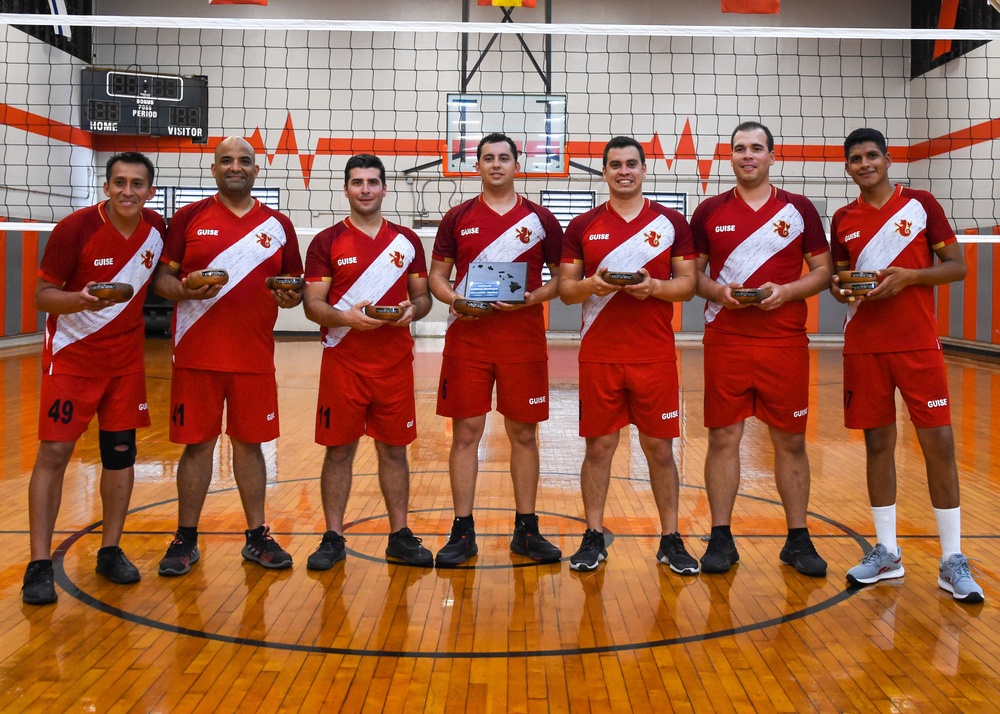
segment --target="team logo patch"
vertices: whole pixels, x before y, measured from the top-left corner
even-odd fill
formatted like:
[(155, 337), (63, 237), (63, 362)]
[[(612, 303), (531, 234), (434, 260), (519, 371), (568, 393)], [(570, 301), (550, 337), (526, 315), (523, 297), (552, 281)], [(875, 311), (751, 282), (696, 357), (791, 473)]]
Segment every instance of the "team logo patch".
[(271, 242), (274, 239), (270, 235), (264, 232), (255, 235), (258, 243), (265, 248), (270, 248)]
[(143, 265), (146, 269), (151, 269), (153, 266), (153, 252), (147, 249), (141, 256), (141, 261)]
[(645, 240), (651, 247), (658, 247), (660, 243), (661, 238), (660, 234), (652, 230), (644, 234)]
[(398, 251), (393, 251), (389, 256), (392, 263), (398, 268), (403, 267), (404, 263), (404, 258), (403, 254)]
[(516, 232), (516, 236), (523, 244), (529, 244), (532, 233), (531, 229), (524, 227), (519, 227)]
[(912, 227), (912, 222), (908, 221), (904, 219), (899, 221), (899, 223), (895, 224), (895, 228), (899, 234), (904, 237), (908, 237), (911, 235)]
[(774, 229), (776, 234), (783, 238), (787, 238), (790, 233), (791, 226), (787, 221), (781, 220), (773, 224)]

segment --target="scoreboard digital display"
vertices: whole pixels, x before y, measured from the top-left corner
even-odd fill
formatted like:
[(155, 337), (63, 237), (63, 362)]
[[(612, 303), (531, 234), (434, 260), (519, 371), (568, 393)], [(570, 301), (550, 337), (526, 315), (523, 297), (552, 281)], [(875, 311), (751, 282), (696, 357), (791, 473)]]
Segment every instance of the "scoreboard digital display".
[(188, 137), (195, 143), (208, 143), (208, 77), (156, 74), (89, 67), (81, 70), (82, 105), (80, 127), (91, 132), (106, 134)]

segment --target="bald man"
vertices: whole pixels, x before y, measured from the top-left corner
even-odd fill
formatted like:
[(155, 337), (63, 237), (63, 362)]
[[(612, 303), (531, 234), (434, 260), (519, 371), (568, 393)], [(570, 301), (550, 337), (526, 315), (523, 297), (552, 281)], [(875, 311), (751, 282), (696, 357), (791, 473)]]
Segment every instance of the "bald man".
[[(180, 209), (171, 220), (154, 285), (157, 294), (176, 302), (173, 327), (174, 349), (171, 394), (170, 441), (186, 445), (177, 469), (178, 529), (159, 566), (160, 576), (183, 576), (200, 557), (197, 528), (213, 472), (213, 456), (226, 408), (226, 432), (231, 443), (233, 471), (248, 525), (242, 556), (268, 569), (290, 568), (293, 558), (274, 541), (265, 520), (266, 471), (261, 444), (279, 437), (273, 330), (279, 308), (291, 308), (301, 304), (301, 291), (266, 289), (265, 278), (277, 275), (302, 276), (303, 268), (295, 231), (289, 219), (253, 198), (251, 192), (259, 170), (252, 146), (243, 138), (229, 137), (217, 145), (211, 170), (218, 187), (218, 194)], [(189, 286), (188, 274), (207, 268), (221, 268), (229, 272), (226, 285)]]

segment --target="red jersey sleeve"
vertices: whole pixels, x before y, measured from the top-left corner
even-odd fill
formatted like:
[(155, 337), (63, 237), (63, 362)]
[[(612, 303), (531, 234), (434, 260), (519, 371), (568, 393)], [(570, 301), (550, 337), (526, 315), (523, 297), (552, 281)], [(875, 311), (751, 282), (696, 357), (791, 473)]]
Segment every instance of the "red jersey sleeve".
[(600, 206), (591, 210), (572, 219), (567, 228), (563, 240), (562, 252), (560, 259), (562, 263), (576, 263), (583, 264), (584, 260), (582, 245), (582, 238), (589, 225), (604, 207)]
[(821, 219), (813, 203), (806, 197), (796, 194), (788, 194), (790, 203), (795, 207), (803, 218), (804, 224), (802, 239), (802, 249), (804, 257), (810, 257), (827, 252), (830, 248), (826, 238)]
[(324, 280), (332, 280), (333, 274), (330, 255), (331, 244), (337, 232), (337, 226), (321, 230), (313, 239), (307, 251), (305, 267), (305, 278), (307, 282), (312, 282)]
[(957, 237), (951, 225), (940, 204), (933, 195), (925, 191), (914, 191), (915, 198), (922, 204), (927, 214), (926, 238), (929, 246), (935, 251), (947, 245), (957, 241)]
[(184, 258), (186, 243), (186, 232), (187, 226), (194, 214), (189, 205), (177, 211), (171, 220), (167, 230), (160, 262), (168, 264), (172, 268), (179, 271)]
[(563, 229), (551, 211), (537, 204), (527, 202), (538, 217), (544, 229), (545, 237), (543, 244), (543, 260), (546, 265), (559, 265), (563, 246)]
[(455, 262), (457, 255), (457, 242), (454, 233), (461, 205), (448, 211), (438, 228), (432, 251), (432, 259), (439, 261)]
[(281, 274), (299, 276), (303, 274), (303, 267), (301, 254), (296, 233), (293, 225), (290, 219), (285, 215), (275, 211), (272, 215), (275, 215), (285, 231), (286, 238), (286, 242), (282, 252), (282, 263)]
[(831, 253), (835, 266), (850, 266), (850, 256), (846, 246), (842, 241), (840, 236), (839, 225), (842, 215), (847, 207), (844, 207), (835, 212), (831, 224)]
[(41, 279), (63, 288), (75, 271), (85, 242), (100, 225), (100, 215), (95, 211), (93, 215), (98, 218), (97, 223), (85, 220), (80, 212), (74, 213), (58, 222), (52, 231), (44, 251), (38, 274)]
[(705, 258), (711, 255), (709, 237), (706, 231), (706, 225), (716, 212), (725, 202), (730, 193), (727, 192), (702, 201), (693, 213), (690, 226), (694, 248), (698, 256)]

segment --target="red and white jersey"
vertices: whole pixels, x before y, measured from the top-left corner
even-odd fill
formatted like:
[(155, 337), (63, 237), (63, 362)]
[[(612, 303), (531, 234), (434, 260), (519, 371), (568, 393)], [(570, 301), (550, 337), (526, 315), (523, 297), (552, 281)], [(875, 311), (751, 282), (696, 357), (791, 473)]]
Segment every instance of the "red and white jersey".
[[(891, 199), (879, 210), (859, 198), (834, 213), (831, 229), (833, 258), (838, 269), (874, 271), (893, 266), (916, 269), (934, 266), (935, 251), (958, 240), (941, 206), (929, 192), (897, 186)], [(895, 296), (879, 300), (850, 303), (845, 323), (844, 353), (894, 352), (941, 348), (935, 317), (934, 290), (932, 286), (911, 285)]]
[[(439, 226), (432, 254), (434, 260), (456, 264), (455, 292), (466, 295), (466, 279), (470, 264), (484, 262), (527, 262), (527, 292), (541, 288), (543, 264), (558, 265), (563, 237), (562, 228), (550, 211), (518, 195), (516, 206), (503, 215), (495, 213), (480, 196), (452, 208)], [(538, 304), (509, 312), (495, 310), (475, 321), (462, 321), (449, 316), (443, 354), (486, 362), (517, 362), (544, 360), (547, 354), (542, 304)]]
[(294, 227), (287, 217), (256, 201), (254, 207), (242, 217), (237, 217), (214, 196), (179, 209), (171, 221), (161, 260), (179, 271), (182, 278), (192, 271), (209, 267), (228, 270), (229, 281), (214, 298), (203, 300), (182, 300), (177, 303), (174, 312), (174, 363), (177, 367), (218, 371), (264, 373), (274, 371), (274, 327), (278, 308), (265, 284), (266, 277), (278, 275), (300, 275), (304, 272)]
[[(757, 211), (746, 203), (736, 188), (702, 202), (693, 213), (691, 228), (695, 247), (700, 257), (707, 259), (706, 274), (722, 285), (736, 283), (748, 288), (756, 288), (767, 282), (783, 285), (798, 280), (803, 274), (803, 259), (828, 252), (829, 248), (818, 212), (807, 198), (772, 186), (771, 198)], [(804, 300), (788, 301), (776, 310), (766, 312), (755, 308), (728, 311), (719, 303), (707, 300), (705, 310), (706, 327), (704, 344), (732, 344), (807, 345), (806, 330), (807, 306)]]
[[(653, 279), (671, 279), (673, 260), (694, 260), (695, 252), (688, 223), (679, 212), (648, 200), (637, 218), (627, 222), (606, 203), (573, 219), (567, 228), (562, 255), (562, 263), (583, 264), (585, 278), (606, 270), (635, 272), (644, 267)], [(654, 298), (639, 300), (624, 291), (617, 291), (603, 297), (591, 295), (584, 301), (579, 360), (583, 362), (642, 362), (674, 360), (673, 303)]]
[(106, 213), (106, 202), (73, 212), (57, 224), (50, 235), (39, 269), (39, 278), (71, 292), (81, 291), (89, 282), (123, 282), (132, 285), (134, 292), (132, 299), (100, 310), (47, 316), (43, 354), (43, 368), (50, 374), (69, 374), (83, 376), (115, 375), (141, 371), (144, 367), (143, 347), (144, 325), (142, 310), (150, 278), (162, 252), (165, 228), (162, 216), (149, 209), (143, 209), (140, 224), (127, 239), (110, 222)]
[[(374, 239), (352, 225), (349, 218), (320, 232), (311, 243), (306, 256), (306, 281), (329, 281), (328, 303), (339, 310), (347, 310), (364, 300), (379, 305), (397, 305), (408, 299), (408, 282), (410, 277), (424, 278), (427, 274), (425, 255), (419, 239), (412, 230), (385, 221)], [(331, 350), (357, 373), (373, 376), (383, 374), (405, 362), (412, 361), (413, 338), (408, 328), (397, 328), (387, 324), (374, 330), (354, 330), (349, 327), (321, 327), (321, 336), (324, 348)]]

